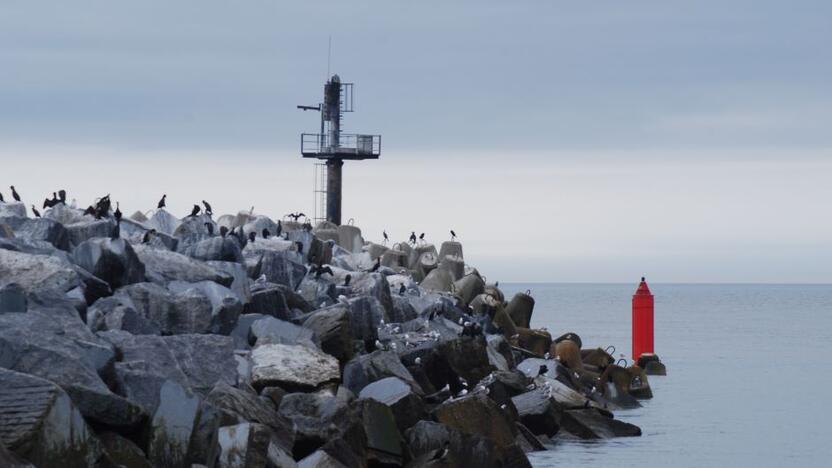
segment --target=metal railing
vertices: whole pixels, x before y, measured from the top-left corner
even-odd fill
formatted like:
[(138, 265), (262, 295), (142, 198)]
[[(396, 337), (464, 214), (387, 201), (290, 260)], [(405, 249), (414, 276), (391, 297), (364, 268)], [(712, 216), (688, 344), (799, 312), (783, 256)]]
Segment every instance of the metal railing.
[(305, 156), (324, 157), (328, 156), (335, 157), (377, 157), (380, 155), (381, 135), (341, 134), (340, 135), (337, 147), (332, 145), (328, 134), (315, 134), (303, 133), (301, 136), (301, 153)]

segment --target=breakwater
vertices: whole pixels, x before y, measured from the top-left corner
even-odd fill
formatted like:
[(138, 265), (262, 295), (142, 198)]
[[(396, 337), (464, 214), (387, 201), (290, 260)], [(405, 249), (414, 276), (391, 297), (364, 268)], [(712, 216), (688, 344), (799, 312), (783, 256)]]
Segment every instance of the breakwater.
[(615, 419), (613, 411), (639, 405), (638, 399), (652, 397), (644, 370), (618, 362), (603, 349), (584, 347), (578, 330), (547, 331), (529, 328), (535, 304), (532, 295), (520, 293), (508, 298), (465, 260), (462, 243), (450, 240), (436, 246), (418, 239), (386, 245), (366, 241), (358, 226), (322, 224), (314, 227), (289, 218), (278, 220), (248, 212), (218, 216), (202, 214), (178, 218), (163, 208), (123, 217), (100, 203), (86, 213), (57, 202), (33, 219), (21, 203), (0, 203), (0, 461), (3, 466), (308, 466), (530, 466), (525, 453), (544, 449), (560, 438), (592, 439), (640, 435), (640, 428)]

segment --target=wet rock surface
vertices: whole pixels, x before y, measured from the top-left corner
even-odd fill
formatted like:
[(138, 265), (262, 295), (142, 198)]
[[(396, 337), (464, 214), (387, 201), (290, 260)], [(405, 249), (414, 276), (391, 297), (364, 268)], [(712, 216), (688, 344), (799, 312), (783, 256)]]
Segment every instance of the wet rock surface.
[[(525, 455), (563, 437), (589, 439), (641, 435), (638, 427), (614, 419), (609, 410), (639, 405), (638, 400), (653, 396), (647, 377), (662, 371), (658, 359), (640, 361), (640, 366), (618, 367), (602, 348), (582, 349), (581, 337), (569, 331), (554, 339), (548, 331), (531, 329), (534, 298), (520, 293), (507, 302), (501, 290), (464, 262), (459, 242), (443, 242), (440, 249), (425, 243), (385, 245), (366, 243), (359, 227), (323, 224), (311, 231), (292, 221), (281, 222), (279, 238), (277, 220), (246, 211), (213, 219), (207, 214), (178, 218), (163, 208), (122, 220), (117, 237), (111, 212), (97, 218), (59, 204), (32, 220), (22, 204), (0, 203), (0, 466), (263, 466), (296, 467), (441, 466), (529, 466)], [(330, 270), (316, 275), (318, 264)]]

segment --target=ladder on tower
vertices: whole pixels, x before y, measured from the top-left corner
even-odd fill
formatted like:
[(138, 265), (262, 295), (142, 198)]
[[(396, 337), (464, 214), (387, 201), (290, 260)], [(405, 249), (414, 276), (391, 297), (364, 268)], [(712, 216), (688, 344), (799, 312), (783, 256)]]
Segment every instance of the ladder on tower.
[(312, 217), (314, 226), (316, 226), (321, 222), (326, 220), (327, 176), (327, 168), (326, 163), (315, 163), (313, 167), (313, 215)]

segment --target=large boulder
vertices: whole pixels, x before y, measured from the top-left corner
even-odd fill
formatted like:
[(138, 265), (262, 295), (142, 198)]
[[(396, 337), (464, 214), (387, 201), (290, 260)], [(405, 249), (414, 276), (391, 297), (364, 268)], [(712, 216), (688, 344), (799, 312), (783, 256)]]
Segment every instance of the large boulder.
[[(103, 458), (102, 446), (66, 393), (53, 383), (43, 379), (12, 371), (0, 369), (0, 448), (5, 447), (38, 467), (61, 468), (72, 466), (93, 466)], [(0, 450), (0, 462), (3, 455)]]
[(104, 219), (90, 219), (87, 217), (82, 220), (65, 225), (69, 239), (70, 246), (77, 246), (86, 241), (93, 238), (110, 238), (115, 227), (115, 223), (108, 218)]
[(144, 451), (132, 441), (114, 432), (105, 431), (98, 433), (98, 437), (113, 463), (129, 468), (154, 468), (147, 459)]
[(130, 301), (125, 301), (124, 297), (114, 296), (99, 299), (87, 309), (86, 322), (91, 331), (123, 330), (132, 334), (161, 334), (158, 324), (151, 321), (133, 308)]
[(315, 312), (308, 316), (303, 323), (303, 327), (310, 329), (313, 333), (323, 351), (335, 357), (343, 364), (349, 361), (353, 356), (352, 327), (351, 315), (348, 308), (342, 305), (336, 305)]
[(146, 222), (147, 226), (154, 229), (159, 232), (172, 236), (181, 223), (181, 221), (163, 208), (155, 211), (151, 218)]
[(492, 440), (500, 447), (506, 447), (514, 444), (517, 433), (516, 427), (510, 417), (491, 399), (483, 393), (473, 393), (461, 398), (446, 401), (434, 409), (433, 414), (437, 421), (466, 433), (478, 435)]
[(0, 286), (13, 282), (21, 286), (25, 291), (30, 292), (41, 290), (57, 290), (63, 292), (69, 291), (81, 284), (81, 277), (68, 262), (55, 256), (25, 253), (0, 248)]
[(10, 201), (5, 202), (0, 202), (0, 217), (13, 217), (26, 218), (27, 214), (27, 209), (25, 204), (20, 202)]
[(551, 437), (555, 435), (560, 428), (559, 423), (562, 417), (563, 409), (548, 393), (545, 389), (537, 389), (513, 397), (512, 401), (524, 426), (528, 428), (536, 435), (544, 435)]
[(204, 261), (220, 261), (235, 262), (239, 263), (243, 261), (242, 252), (238, 242), (230, 237), (222, 237), (216, 236), (207, 238), (191, 244), (183, 248), (180, 247), (180, 252), (190, 257)]
[(190, 283), (174, 281), (168, 284), (168, 289), (178, 294), (187, 296), (200, 293), (208, 299), (212, 307), (210, 332), (227, 335), (233, 330), (239, 317), (243, 310), (243, 305), (238, 295), (232, 290), (213, 281), (203, 281), (196, 283)]
[(160, 284), (164, 284), (170, 281), (178, 280), (188, 282), (213, 281), (227, 287), (231, 285), (234, 279), (230, 274), (218, 270), (202, 262), (178, 253), (146, 245), (136, 245), (134, 249), (140, 260), (145, 265), (147, 280)]
[(425, 408), (422, 398), (418, 395), (408, 383), (397, 377), (388, 377), (369, 384), (363, 388), (359, 394), (359, 398), (369, 398), (380, 402), (391, 408), (398, 428), (403, 431), (412, 426), (424, 416)]
[(250, 423), (242, 423), (237, 425), (220, 427), (217, 432), (217, 446), (213, 451), (219, 455), (216, 462), (211, 465), (220, 468), (274, 467), (279, 468), (295, 468), (297, 464), (289, 453), (280, 447), (275, 438), (274, 432), (265, 425)]
[(145, 415), (139, 406), (112, 392), (98, 374), (105, 375), (111, 367), (115, 358), (115, 352), (110, 344), (94, 336), (71, 308), (40, 309), (31, 304), (27, 313), (0, 313), (0, 367), (37, 376), (52, 381), (63, 388), (87, 419), (113, 427), (134, 427)]
[(145, 267), (138, 258), (130, 244), (123, 239), (95, 238), (83, 242), (75, 247), (72, 253), (73, 261), (85, 270), (108, 283), (113, 290), (130, 284), (145, 281)]
[(353, 338), (360, 340), (374, 342), (378, 337), (378, 328), (385, 319), (386, 314), (384, 309), (380, 302), (374, 297), (370, 296), (359, 296), (348, 300), (352, 326)]
[(207, 261), (206, 264), (233, 277), (233, 281), (229, 288), (237, 294), (244, 306), (251, 302), (252, 298), (252, 293), (246, 268), (242, 264), (234, 262), (218, 261)]
[(297, 289), (307, 272), (306, 268), (301, 262), (296, 259), (296, 253), (284, 251), (285, 252), (267, 251), (263, 254), (256, 268), (255, 277), (265, 275), (267, 281), (287, 286), (293, 290)]
[(286, 450), (291, 450), (294, 443), (295, 431), (290, 421), (278, 414), (274, 407), (256, 394), (251, 391), (233, 387), (225, 383), (218, 383), (205, 399), (207, 403), (221, 410), (234, 415), (240, 420), (267, 425), (273, 431), (279, 446)]
[(387, 280), (386, 276), (380, 273), (369, 273), (371, 274), (361, 275), (355, 279), (351, 285), (355, 293), (359, 295), (364, 295), (373, 297), (378, 300), (385, 312), (385, 319), (388, 320), (393, 311), (393, 305), (389, 282)]
[(199, 398), (192, 394), (180, 385), (172, 381), (165, 381), (161, 387), (159, 393), (159, 404), (151, 421), (148, 452), (148, 457), (154, 466), (167, 466), (171, 467), (182, 466), (186, 463), (188, 447), (195, 421), (199, 404)]
[(13, 283), (9, 283), (4, 285), (0, 286), (0, 313), (13, 312), (26, 312), (28, 307), (26, 292), (19, 284)]
[(271, 283), (256, 283), (251, 289), (251, 299), (245, 308), (246, 314), (258, 314), (269, 315), (282, 320), (288, 320), (292, 318), (293, 314), (288, 304), (284, 287)]
[(41, 218), (29, 219), (20, 226), (15, 229), (15, 236), (32, 241), (44, 241), (48, 242), (58, 249), (68, 251), (70, 246), (69, 236), (65, 227), (60, 223), (51, 219)]
[(569, 433), (582, 439), (598, 439), (616, 437), (632, 437), (641, 435), (641, 429), (637, 426), (618, 420), (614, 419), (611, 413), (595, 408), (588, 408), (584, 409), (577, 409), (567, 410), (563, 412), (560, 422), (561, 428)]
[(336, 438), (340, 435), (343, 420), (349, 404), (356, 397), (344, 387), (340, 387), (336, 390), (326, 389), (310, 393), (290, 393), (282, 397), (279, 407), (279, 414), (282, 419), (289, 421), (296, 431), (296, 438), (294, 446), (294, 451), (297, 456), (301, 457), (320, 447), (329, 440)]
[(514, 296), (506, 307), (506, 311), (517, 327), (529, 328), (535, 303), (534, 297), (527, 293), (517, 293)]
[(214, 321), (214, 307), (208, 297), (200, 290), (193, 288), (185, 290), (180, 293), (171, 291), (153, 283), (137, 283), (119, 289), (115, 295), (153, 324), (158, 327), (162, 334), (169, 335), (189, 333), (208, 333), (213, 329), (217, 329), (223, 320)]
[(254, 348), (251, 355), (252, 365), (251, 373), (252, 385), (259, 388), (276, 385), (289, 390), (306, 390), (313, 389), (324, 383), (337, 381), (341, 375), (337, 359), (321, 351), (302, 345), (266, 344)]
[(448, 271), (441, 269), (434, 269), (428, 273), (426, 277), (421, 281), (420, 286), (426, 290), (444, 292), (451, 292), (453, 285), (453, 277)]
[(466, 336), (460, 337), (456, 339), (443, 342), (438, 345), (437, 349), (453, 371), (457, 375), (472, 383), (479, 381), (492, 372), (494, 369), (489, 360), (485, 336), (479, 335), (474, 337)]
[(354, 393), (359, 394), (363, 388), (373, 382), (389, 377), (397, 377), (406, 382), (419, 393), (423, 393), (422, 389), (408, 369), (403, 365), (396, 353), (388, 351), (378, 350), (372, 353), (356, 357), (345, 365), (343, 373), (344, 385)]
[(474, 434), (467, 433), (440, 423), (425, 421), (421, 421), (405, 432), (405, 438), (413, 457), (410, 466), (450, 467), (463, 466), (472, 466), (484, 468), (495, 468), (509, 466), (524, 467), (531, 466), (521, 450), (518, 455), (516, 444), (505, 448), (498, 447), (493, 440)]
[(302, 345), (310, 347), (316, 348), (313, 331), (308, 328), (302, 327), (286, 321), (280, 320), (270, 316), (266, 316), (253, 322), (250, 328), (250, 342), (257, 345), (268, 344)]

